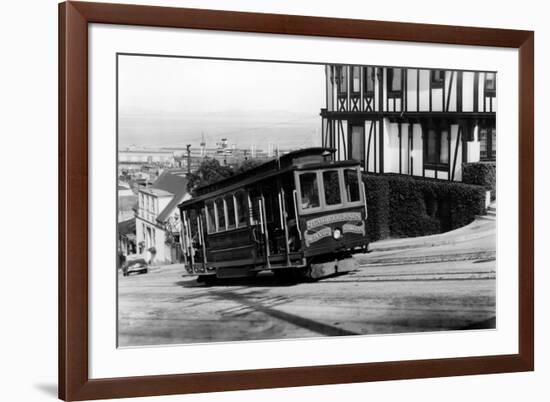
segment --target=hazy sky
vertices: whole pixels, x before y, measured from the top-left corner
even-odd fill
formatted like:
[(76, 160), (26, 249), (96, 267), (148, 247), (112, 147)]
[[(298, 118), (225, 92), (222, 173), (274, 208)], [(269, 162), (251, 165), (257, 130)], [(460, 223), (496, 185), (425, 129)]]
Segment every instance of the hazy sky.
[(122, 148), (131, 144), (142, 145), (183, 145), (189, 143), (197, 146), (204, 132), (208, 146), (213, 146), (223, 136), (240, 147), (249, 147), (252, 143), (261, 148), (267, 148), (267, 142), (278, 143), (282, 148), (318, 145), (320, 141), (320, 109), (325, 106), (325, 81), (324, 66), (320, 65), (161, 57), (119, 56), (119, 143)]

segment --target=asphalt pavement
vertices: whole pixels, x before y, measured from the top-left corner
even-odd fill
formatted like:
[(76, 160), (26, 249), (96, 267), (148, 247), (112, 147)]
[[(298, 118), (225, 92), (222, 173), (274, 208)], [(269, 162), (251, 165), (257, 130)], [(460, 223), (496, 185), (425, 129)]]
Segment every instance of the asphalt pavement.
[(445, 234), (420, 238), (388, 240), (372, 244), (372, 252), (355, 256), (361, 265), (356, 271), (323, 279), (316, 282), (282, 282), (267, 271), (254, 278), (226, 280), (210, 285), (198, 283), (195, 276), (187, 276), (181, 265), (154, 267), (148, 274), (119, 277), (119, 347), (131, 346), (295, 338), (328, 336), (403, 333), (452, 330), (481, 330), (495, 328), (496, 263), (495, 256), (495, 220), (479, 219), (467, 227)]

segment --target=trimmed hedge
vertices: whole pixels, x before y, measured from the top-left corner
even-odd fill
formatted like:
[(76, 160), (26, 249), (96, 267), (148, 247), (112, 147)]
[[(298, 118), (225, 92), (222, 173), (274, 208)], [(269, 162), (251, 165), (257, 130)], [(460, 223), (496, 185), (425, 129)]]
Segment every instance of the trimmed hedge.
[(478, 185), (482, 186), (491, 192), (491, 201), (496, 199), (496, 162), (477, 162), (475, 163), (463, 163), (462, 167), (463, 169), (463, 176), (462, 180), (464, 183)]
[(420, 236), (444, 232), (464, 226), (474, 220), (475, 216), (485, 212), (485, 188), (481, 186), (440, 180), (419, 178), (392, 174), (364, 174), (363, 179), (366, 185), (368, 213), (368, 230), (370, 241), (391, 237), (409, 237)]
[(363, 175), (363, 180), (366, 186), (366, 194), (368, 217), (367, 232), (370, 242), (389, 237), (390, 233), (389, 222), (389, 199), (389, 182), (384, 176), (370, 175)]

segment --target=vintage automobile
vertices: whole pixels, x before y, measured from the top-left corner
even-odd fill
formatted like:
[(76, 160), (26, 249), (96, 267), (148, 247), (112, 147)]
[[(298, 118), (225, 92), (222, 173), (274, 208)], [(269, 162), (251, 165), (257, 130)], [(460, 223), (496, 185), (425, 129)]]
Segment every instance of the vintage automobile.
[(367, 251), (368, 241), (366, 230), (367, 210), (364, 184), (361, 178), (360, 163), (354, 160), (333, 161), (334, 149), (318, 147), (294, 151), (244, 172), (220, 181), (196, 189), (194, 198), (179, 204), (182, 227), (181, 235), (185, 266), (188, 273), (198, 275), (200, 280), (209, 280), (214, 277), (219, 278), (254, 276), (260, 271), (269, 270), (282, 276), (290, 274), (305, 278), (314, 279), (355, 269), (356, 261), (351, 255)]
[(147, 273), (149, 269), (149, 265), (144, 257), (140, 255), (128, 255), (126, 259), (122, 266), (123, 276), (129, 276), (129, 274), (134, 272), (139, 273)]

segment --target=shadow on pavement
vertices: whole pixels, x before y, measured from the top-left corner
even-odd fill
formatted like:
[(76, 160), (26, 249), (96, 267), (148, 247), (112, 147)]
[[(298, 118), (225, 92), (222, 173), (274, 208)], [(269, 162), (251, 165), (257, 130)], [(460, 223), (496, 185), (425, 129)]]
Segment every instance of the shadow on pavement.
[[(294, 286), (310, 282), (310, 281), (293, 278), (284, 278), (278, 277), (269, 272), (263, 272), (254, 277), (234, 278), (219, 278), (210, 283), (198, 282), (196, 277), (185, 281), (179, 281), (175, 283), (178, 285), (187, 288), (212, 288), (220, 286), (243, 286), (266, 287), (285, 287)], [(340, 275), (334, 275), (330, 277), (335, 277)]]
[(262, 299), (257, 297), (263, 292), (257, 291), (253, 291), (243, 294), (239, 294), (232, 291), (213, 291), (212, 295), (224, 300), (232, 301), (242, 305), (256, 312), (260, 312), (269, 316), (286, 322), (322, 335), (329, 336), (358, 335), (354, 332), (332, 325), (328, 324), (273, 308), (276, 305), (267, 305)]

